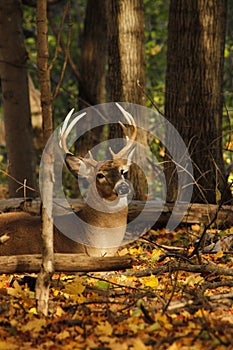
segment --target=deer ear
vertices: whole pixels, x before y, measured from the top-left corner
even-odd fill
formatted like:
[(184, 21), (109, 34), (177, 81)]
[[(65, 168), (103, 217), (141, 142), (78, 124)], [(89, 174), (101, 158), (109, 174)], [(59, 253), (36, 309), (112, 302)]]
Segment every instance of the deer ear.
[(75, 155), (70, 154), (66, 154), (65, 161), (67, 167), (72, 174), (73, 174), (77, 179), (79, 175), (81, 177), (88, 178), (90, 175), (92, 166), (80, 158), (73, 156)]

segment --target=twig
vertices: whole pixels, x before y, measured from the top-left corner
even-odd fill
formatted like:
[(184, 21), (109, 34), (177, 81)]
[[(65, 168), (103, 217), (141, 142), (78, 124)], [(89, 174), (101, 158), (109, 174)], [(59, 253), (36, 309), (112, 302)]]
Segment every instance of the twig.
[[(70, 66), (70, 67), (80, 86), (82, 86), (82, 90), (83, 90), (85, 95), (88, 99), (88, 103), (87, 101), (84, 102), (88, 105), (95, 105), (96, 103), (95, 99), (90, 95), (89, 91), (85, 88), (82, 77), (81, 76), (71, 56), (70, 55), (69, 50), (66, 50), (66, 47), (61, 38), (60, 40), (60, 46), (64, 55), (67, 55), (67, 61)], [(57, 37), (58, 35), (58, 31), (51, 16), (50, 16), (48, 12), (48, 17), (50, 25), (54, 35)]]
[[(175, 292), (177, 284), (179, 271), (178, 269), (175, 274), (174, 283), (172, 289), (171, 294), (165, 306), (163, 307), (162, 314), (164, 314), (167, 310), (171, 302)], [(180, 265), (180, 262), (179, 263)]]
[(172, 272), (172, 273), (178, 270), (196, 273), (209, 273), (214, 274), (218, 276), (222, 275), (229, 276), (233, 276), (233, 268), (226, 268), (218, 267), (207, 265), (191, 265), (182, 263), (178, 264), (177, 262), (171, 261), (173, 262), (169, 262), (163, 266), (155, 267), (157, 268), (145, 269), (140, 271), (126, 272), (122, 275), (129, 276), (142, 277), (146, 276), (155, 275), (160, 275), (168, 272)]
[(67, 44), (65, 50), (65, 57), (59, 80), (56, 86), (53, 96), (53, 100), (56, 98), (59, 92), (64, 76), (68, 60), (70, 44), (71, 40), (71, 28), (72, 26), (70, 12), (70, 0), (67, 1), (66, 10), (69, 16), (69, 28), (67, 38)]
[(198, 252), (201, 245), (203, 241), (207, 231), (216, 220), (218, 216), (218, 214), (220, 210), (223, 205), (224, 197), (224, 195), (223, 195), (216, 211), (214, 216), (210, 222), (206, 225), (205, 226), (202, 233), (200, 238), (198, 242), (193, 251), (188, 257), (189, 258), (193, 257), (196, 254), (198, 257)]
[(64, 8), (62, 17), (58, 32), (57, 31), (56, 42), (56, 46), (54, 56), (48, 68), (50, 72), (52, 70), (55, 62), (56, 62), (58, 55), (60, 45), (62, 29), (63, 29), (64, 23), (67, 13), (70, 9), (70, 0), (68, 0), (67, 3)]
[(141, 84), (139, 80), (137, 80), (137, 85), (141, 90), (146, 97), (151, 103), (152, 105), (155, 109), (160, 115), (164, 116), (164, 115), (157, 106), (152, 98), (146, 91)]
[(1, 169), (0, 168), (0, 172), (4, 174), (4, 175), (8, 177), (20, 185), (22, 186), (18, 188), (17, 191), (22, 190), (20, 189), (24, 188), (24, 194), (26, 189), (27, 189), (38, 193), (39, 192), (35, 189), (31, 187), (26, 185), (26, 178), (24, 181), (24, 183), (23, 183), (12, 176), (7, 172)]

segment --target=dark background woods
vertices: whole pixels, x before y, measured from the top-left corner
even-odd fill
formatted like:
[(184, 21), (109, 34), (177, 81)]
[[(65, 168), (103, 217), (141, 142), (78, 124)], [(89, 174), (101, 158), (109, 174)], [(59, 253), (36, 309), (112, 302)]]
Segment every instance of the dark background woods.
[[(54, 127), (62, 121), (68, 110), (73, 107), (77, 110), (94, 104), (112, 101), (127, 101), (159, 109), (177, 129), (188, 147), (193, 162), (196, 185), (194, 187), (193, 202), (215, 203), (222, 201), (226, 204), (231, 201), (229, 167), (232, 162), (232, 134), (231, 130), (232, 110), (232, 64), (233, 46), (232, 4), (222, 0), (200, 1), (174, 0), (168, 1), (116, 0), (80, 0), (78, 1), (48, 1), (48, 13), (49, 69), (51, 76), (51, 98), (53, 107)], [(1, 111), (4, 116), (5, 136), (1, 132), (1, 168), (22, 184), (27, 178), (27, 185), (37, 189), (36, 171), (42, 150), (39, 97), (39, 88), (36, 60), (37, 55), (35, 5), (34, 1), (0, 0), (0, 68), (2, 103)], [(168, 189), (168, 201), (176, 201), (176, 175), (173, 170), (169, 155), (156, 140), (140, 135), (142, 143), (146, 143), (164, 163)], [(101, 141), (99, 137), (107, 138), (105, 129), (96, 133), (90, 133), (76, 146), (80, 153), (85, 154), (89, 146)], [(9, 195), (14, 197), (23, 195), (23, 190), (18, 190), (21, 185), (3, 174), (0, 174), (3, 185), (9, 181)], [(143, 195), (145, 186), (138, 176), (137, 193), (138, 198)], [(119, 131), (114, 128), (109, 129), (110, 136), (116, 135)], [(27, 196), (37, 195), (34, 191), (27, 190)], [(154, 129), (153, 121), (147, 121)], [(5, 145), (7, 150), (7, 160), (5, 150)]]

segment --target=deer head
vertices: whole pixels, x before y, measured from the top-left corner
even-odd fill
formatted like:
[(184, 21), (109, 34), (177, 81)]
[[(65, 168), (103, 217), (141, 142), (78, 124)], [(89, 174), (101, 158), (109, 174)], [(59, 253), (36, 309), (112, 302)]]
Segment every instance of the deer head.
[[(65, 119), (60, 131), (60, 139), (59, 143), (60, 147), (65, 154), (65, 162), (69, 170), (76, 178), (81, 177), (86, 178), (90, 185), (87, 196), (86, 202), (86, 206), (81, 212), (76, 214), (93, 228), (86, 233), (91, 246), (98, 246), (97, 253), (95, 249), (87, 251), (90, 255), (99, 255), (108, 254), (107, 246), (111, 247), (113, 240), (115, 245), (120, 245), (123, 239), (125, 233), (127, 222), (127, 198), (131, 189), (129, 183), (126, 181), (125, 176), (131, 164), (134, 150), (134, 143), (137, 133), (137, 128), (133, 117), (116, 102), (116, 105), (122, 113), (129, 127), (125, 126), (122, 122), (119, 122), (126, 140), (126, 144), (118, 153), (114, 153), (111, 147), (109, 149), (112, 159), (104, 161), (96, 161), (93, 157), (91, 152), (89, 151), (88, 157), (75, 156), (68, 148), (67, 143), (67, 139), (71, 131), (74, 127), (87, 113), (83, 113), (75, 117), (70, 123), (70, 119), (73, 113), (73, 108), (69, 113)], [(111, 237), (111, 232), (114, 232), (114, 237)], [(101, 248), (103, 242), (103, 250)], [(130, 127), (131, 131), (129, 134)]]

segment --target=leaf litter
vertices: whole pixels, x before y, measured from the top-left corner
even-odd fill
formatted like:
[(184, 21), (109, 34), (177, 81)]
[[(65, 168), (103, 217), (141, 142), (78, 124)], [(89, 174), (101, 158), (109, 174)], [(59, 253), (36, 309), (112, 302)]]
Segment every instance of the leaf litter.
[[(134, 265), (132, 269), (125, 271), (79, 274), (70, 275), (64, 274), (54, 274), (50, 291), (49, 316), (45, 318), (37, 314), (36, 309), (34, 286), (36, 275), (0, 275), (0, 350), (25, 350), (29, 349), (68, 350), (82, 349), (99, 350), (139, 350), (214, 349), (218, 350), (233, 349), (233, 280), (233, 258), (230, 241), (227, 248), (223, 246), (232, 233), (232, 229), (222, 231), (210, 229), (205, 243), (192, 255), (197, 243), (199, 227), (193, 225), (187, 233), (187, 228), (180, 228), (173, 232), (162, 230), (151, 230), (147, 235), (128, 247), (124, 247), (122, 254), (131, 254), (134, 259)], [(212, 244), (215, 249), (205, 249)]]

